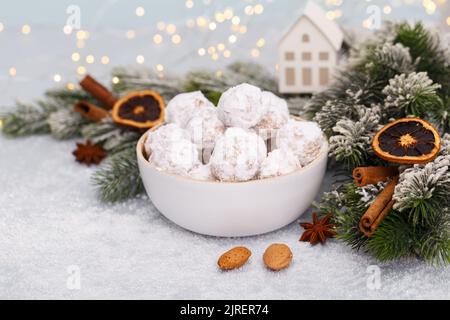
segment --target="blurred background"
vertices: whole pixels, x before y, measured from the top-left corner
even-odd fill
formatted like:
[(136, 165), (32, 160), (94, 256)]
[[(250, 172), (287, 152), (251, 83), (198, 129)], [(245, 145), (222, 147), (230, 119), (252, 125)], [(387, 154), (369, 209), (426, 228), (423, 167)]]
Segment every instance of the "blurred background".
[[(197, 68), (209, 68), (215, 70), (219, 78), (225, 65), (237, 60), (249, 60), (263, 64), (272, 72), (276, 73), (276, 46), (283, 32), (298, 18), (307, 1), (271, 0), (147, 0), (67, 0), (49, 1), (14, 0), (16, 1), (0, 1), (0, 109), (13, 104), (16, 99), (26, 101), (41, 97), (44, 90), (60, 85), (74, 88), (78, 80), (88, 72), (106, 83), (111, 82), (110, 71), (114, 66), (127, 66), (131, 68), (147, 68), (164, 77), (170, 74), (182, 74), (189, 70)], [(374, 31), (367, 17), (377, 13), (381, 20), (397, 20), (420, 21), (444, 35), (450, 33), (450, 0), (317, 0), (327, 13), (327, 18), (337, 21), (342, 28), (357, 34), (366, 34)]]

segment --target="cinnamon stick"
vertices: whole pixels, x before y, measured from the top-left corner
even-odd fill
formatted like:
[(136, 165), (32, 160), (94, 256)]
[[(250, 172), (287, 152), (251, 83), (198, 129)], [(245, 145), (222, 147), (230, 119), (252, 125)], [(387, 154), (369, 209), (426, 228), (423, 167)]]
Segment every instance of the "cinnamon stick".
[(396, 184), (398, 183), (399, 177), (395, 176), (386, 186), (380, 193), (373, 203), (362, 217), (359, 224), (360, 229), (367, 237), (371, 237), (374, 233), (378, 226), (384, 218), (390, 211), (394, 205), (394, 201), (392, 199), (394, 192)]
[(88, 74), (80, 83), (80, 85), (85, 91), (89, 92), (92, 96), (98, 100), (103, 104), (111, 110), (115, 104), (118, 100), (110, 91)]
[(84, 117), (93, 121), (98, 122), (102, 119), (106, 117), (108, 115), (108, 111), (86, 101), (80, 101), (74, 105), (74, 111), (78, 112), (79, 113)]
[(392, 177), (398, 175), (398, 167), (394, 166), (385, 167), (381, 166), (376, 166), (372, 167), (358, 167), (353, 170), (353, 174), (354, 182), (356, 186), (361, 187), (371, 184), (376, 184), (380, 182), (386, 181), (389, 177)]

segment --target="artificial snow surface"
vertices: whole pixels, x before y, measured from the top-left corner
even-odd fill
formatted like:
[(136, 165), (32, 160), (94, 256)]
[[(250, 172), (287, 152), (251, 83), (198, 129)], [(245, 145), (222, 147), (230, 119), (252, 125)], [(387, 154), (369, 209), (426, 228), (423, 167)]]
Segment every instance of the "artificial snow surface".
[[(312, 247), (308, 244), (297, 242), (302, 229), (296, 223), (264, 236), (232, 239), (206, 237), (180, 229), (157, 212), (146, 197), (115, 205), (105, 205), (98, 201), (89, 179), (94, 169), (77, 164), (71, 154), (75, 141), (59, 142), (45, 136), (11, 140), (0, 136), (0, 298), (8, 299), (17, 298), (57, 298), (68, 299), (89, 298), (215, 299), (352, 299), (419, 299), (448, 299), (450, 292), (450, 268), (436, 268), (414, 260), (379, 265), (381, 272), (381, 289), (366, 286), (370, 275), (367, 268), (378, 263), (362, 253), (357, 253), (333, 239), (325, 246)], [(287, 270), (277, 273), (265, 270), (262, 260), (262, 255), (266, 247), (274, 242), (284, 242), (290, 246), (294, 255), (293, 263)], [(218, 271), (216, 261), (223, 252), (237, 245), (247, 246), (253, 253), (248, 264), (240, 270), (225, 272)], [(71, 289), (69, 271), (73, 266), (80, 271), (80, 289)], [(310, 216), (305, 216), (300, 220), (308, 220)]]

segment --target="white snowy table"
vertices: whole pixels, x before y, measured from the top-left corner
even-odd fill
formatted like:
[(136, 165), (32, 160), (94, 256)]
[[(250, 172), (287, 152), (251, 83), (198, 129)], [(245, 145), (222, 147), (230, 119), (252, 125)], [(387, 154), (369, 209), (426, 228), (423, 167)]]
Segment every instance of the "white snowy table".
[[(93, 298), (216, 299), (375, 299), (412, 299), (425, 298), (448, 299), (450, 291), (450, 268), (435, 268), (417, 261), (406, 261), (378, 265), (381, 273), (379, 290), (371, 285), (371, 266), (378, 263), (362, 253), (356, 253), (342, 243), (333, 240), (323, 247), (298, 242), (301, 230), (296, 222), (280, 231), (257, 237), (233, 239), (220, 239), (202, 236), (183, 230), (161, 216), (146, 197), (115, 205), (104, 205), (98, 201), (89, 179), (93, 170), (77, 164), (71, 154), (75, 141), (57, 142), (46, 136), (11, 140), (0, 136), (0, 298), (60, 298), (64, 299)], [(273, 242), (285, 242), (293, 249), (294, 263), (284, 272), (274, 273), (264, 269), (261, 256), (266, 247)], [(223, 273), (216, 268), (216, 260), (221, 253), (234, 245), (245, 245), (254, 252), (250, 262), (241, 270)], [(79, 271), (81, 286), (77, 290), (76, 277)]]

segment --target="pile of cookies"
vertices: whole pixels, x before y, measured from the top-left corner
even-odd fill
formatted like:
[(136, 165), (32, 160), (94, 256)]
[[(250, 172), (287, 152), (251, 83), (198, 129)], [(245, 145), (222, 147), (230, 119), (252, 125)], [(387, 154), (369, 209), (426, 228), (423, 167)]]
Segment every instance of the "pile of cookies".
[(200, 91), (177, 95), (169, 103), (166, 110), (166, 124), (148, 133), (145, 145), (145, 150), (149, 162), (159, 169), (171, 173), (205, 181), (239, 182), (285, 175), (311, 163), (320, 154), (324, 141), (324, 135), (318, 125), (312, 122), (298, 121), (290, 118), (286, 101), (269, 92), (263, 91), (257, 87), (245, 83), (229, 89), (223, 93), (216, 108)]

